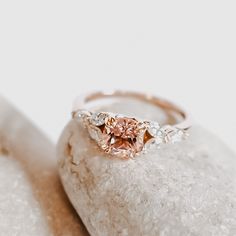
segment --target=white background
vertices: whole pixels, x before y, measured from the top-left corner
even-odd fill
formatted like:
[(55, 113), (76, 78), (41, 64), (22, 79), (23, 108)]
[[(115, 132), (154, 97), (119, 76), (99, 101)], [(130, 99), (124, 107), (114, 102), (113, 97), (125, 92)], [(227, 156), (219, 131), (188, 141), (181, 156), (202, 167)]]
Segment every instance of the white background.
[(49, 0), (31, 1), (20, 1), (2, 0), (0, 4), (0, 93), (14, 104), (49, 135), (55, 143), (64, 126), (69, 119), (72, 101), (81, 92), (104, 89), (129, 89), (147, 92), (167, 98), (181, 105), (191, 112), (196, 121), (219, 136), (236, 151), (236, 109), (235, 105), (236, 97), (236, 1), (216, 1), (201, 0), (195, 1), (110, 1), (53, 1)]

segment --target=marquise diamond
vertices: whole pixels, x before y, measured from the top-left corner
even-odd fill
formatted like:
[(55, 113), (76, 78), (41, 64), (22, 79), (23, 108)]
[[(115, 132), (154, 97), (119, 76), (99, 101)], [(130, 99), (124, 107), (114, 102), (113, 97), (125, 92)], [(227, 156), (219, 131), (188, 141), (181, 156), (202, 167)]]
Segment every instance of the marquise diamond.
[(73, 114), (73, 117), (78, 120), (81, 120), (90, 116), (91, 114), (89, 111), (81, 109), (82, 110), (80, 110)]
[(168, 142), (174, 143), (179, 142), (185, 139), (186, 135), (186, 133), (182, 130), (172, 126), (166, 126), (162, 128), (162, 129), (165, 134), (165, 138), (164, 138), (166, 143), (170, 143)]

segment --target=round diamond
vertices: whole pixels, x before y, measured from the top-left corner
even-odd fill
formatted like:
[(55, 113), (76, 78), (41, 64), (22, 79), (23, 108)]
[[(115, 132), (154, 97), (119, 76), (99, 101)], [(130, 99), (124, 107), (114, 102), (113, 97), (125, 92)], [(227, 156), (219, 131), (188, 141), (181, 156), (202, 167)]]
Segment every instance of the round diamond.
[(164, 141), (164, 133), (159, 129), (157, 133), (156, 131), (156, 136), (153, 138), (152, 138), (146, 142), (145, 147), (145, 151), (156, 149), (160, 148), (160, 146)]
[(96, 126), (100, 126), (106, 123), (105, 122), (105, 121), (108, 116), (108, 115), (109, 114), (100, 112), (98, 113), (93, 113), (92, 117), (91, 115), (91, 120), (90, 120), (92, 124)]
[(155, 141), (157, 145), (159, 145), (164, 142), (164, 133), (160, 130), (159, 130), (156, 137), (155, 136)]
[(179, 142), (183, 140), (184, 134), (185, 133), (181, 130), (177, 130), (179, 129), (175, 130), (175, 132), (172, 132), (170, 135), (170, 141), (173, 143)]
[(160, 125), (156, 122), (151, 122), (148, 124), (148, 128), (147, 129), (151, 136), (156, 137), (158, 136), (158, 133), (160, 129)]

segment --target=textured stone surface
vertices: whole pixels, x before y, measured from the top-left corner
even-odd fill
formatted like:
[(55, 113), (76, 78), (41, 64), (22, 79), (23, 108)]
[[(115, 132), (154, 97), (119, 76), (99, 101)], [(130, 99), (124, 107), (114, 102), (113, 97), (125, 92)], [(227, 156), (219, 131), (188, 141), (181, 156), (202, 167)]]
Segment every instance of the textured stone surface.
[[(71, 121), (64, 130), (58, 145), (58, 153), (61, 177), (65, 189), (72, 203), (92, 236), (132, 235), (158, 236), (156, 235), (181, 236), (187, 235), (210, 236), (236, 235), (236, 156), (217, 138), (199, 126), (194, 126), (191, 130), (189, 139), (183, 142), (164, 146), (159, 151), (153, 151), (134, 160), (121, 160), (112, 158), (104, 154), (100, 150), (89, 137), (86, 130), (78, 123)], [(141, 115), (147, 106), (130, 105), (126, 103), (106, 108), (108, 110), (131, 113)], [(147, 118), (155, 116), (163, 121), (164, 117), (161, 113), (148, 108)]]
[(62, 236), (86, 236), (88, 234), (76, 213), (71, 206), (62, 188), (57, 172), (55, 153), (55, 146), (37, 129), (30, 122), (3, 99), (0, 96), (0, 235), (9, 236), (17, 235), (18, 236), (45, 236), (49, 235)]

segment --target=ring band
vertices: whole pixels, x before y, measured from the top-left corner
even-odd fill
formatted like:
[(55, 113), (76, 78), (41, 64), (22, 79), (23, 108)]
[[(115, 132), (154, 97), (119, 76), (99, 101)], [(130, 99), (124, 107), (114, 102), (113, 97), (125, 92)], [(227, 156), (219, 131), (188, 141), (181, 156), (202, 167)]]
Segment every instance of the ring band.
[[(102, 150), (111, 155), (123, 158), (133, 158), (139, 154), (154, 148), (159, 148), (161, 144), (168, 143), (172, 143), (184, 140), (188, 136), (187, 131), (191, 126), (191, 123), (188, 114), (178, 107), (168, 101), (152, 96), (136, 92), (128, 92), (116, 91), (111, 93), (95, 92), (79, 98), (76, 103), (72, 112), (72, 118), (82, 123), (87, 128), (91, 138), (96, 141), (98, 145)], [(115, 98), (130, 98), (142, 101), (147, 102), (162, 109), (167, 114), (173, 114), (176, 116), (181, 117), (181, 121), (173, 124), (166, 124), (161, 126), (157, 121), (149, 121), (123, 115), (106, 112), (95, 112), (85, 109), (87, 104), (94, 101), (106, 98)]]

